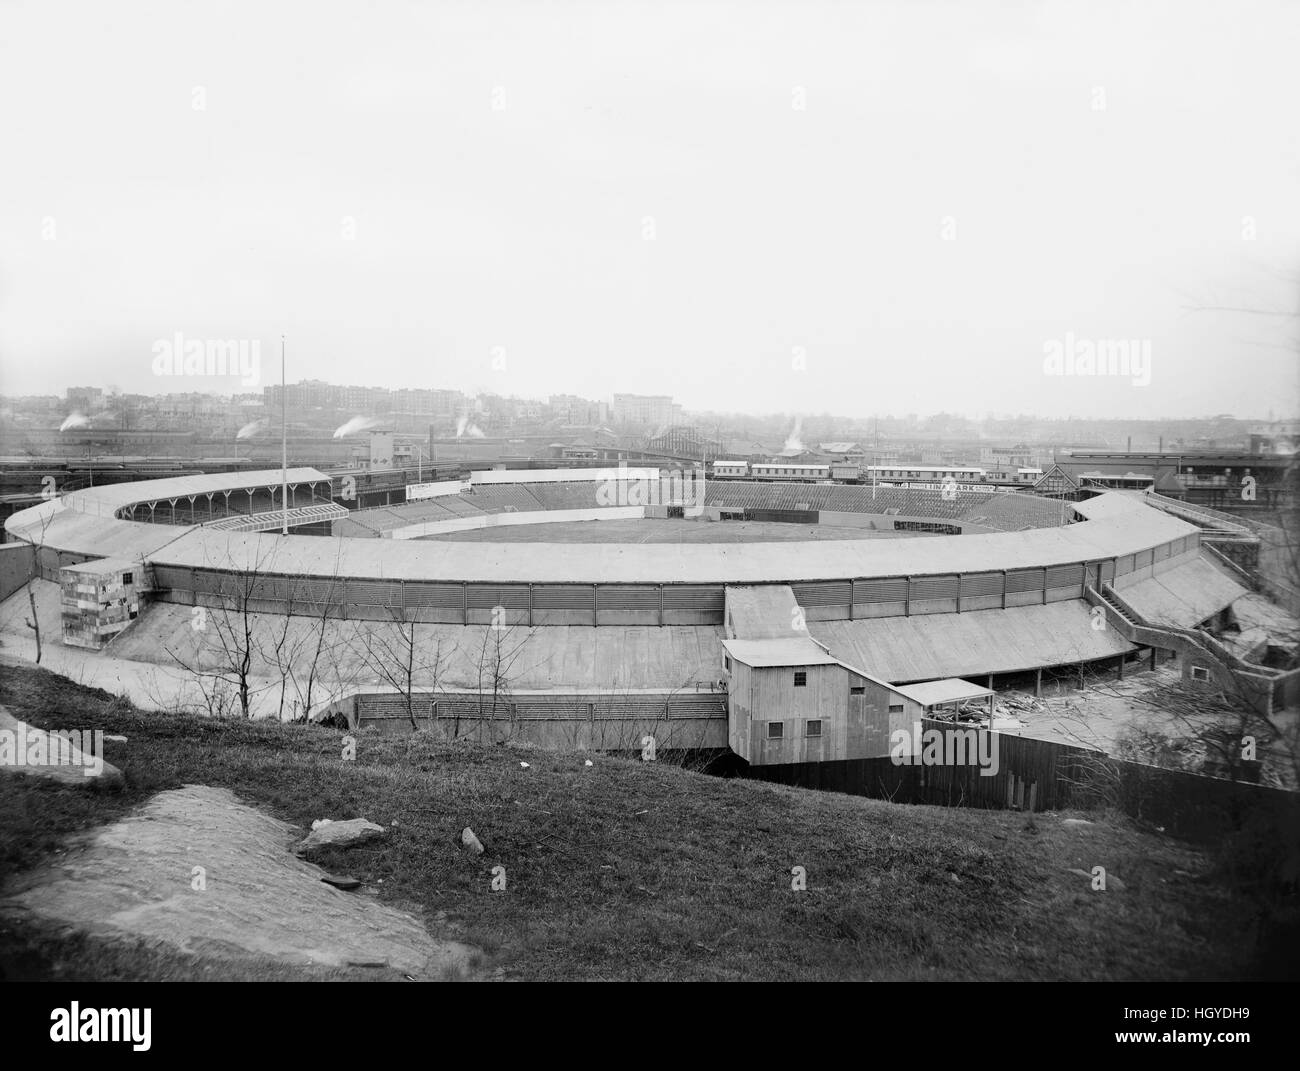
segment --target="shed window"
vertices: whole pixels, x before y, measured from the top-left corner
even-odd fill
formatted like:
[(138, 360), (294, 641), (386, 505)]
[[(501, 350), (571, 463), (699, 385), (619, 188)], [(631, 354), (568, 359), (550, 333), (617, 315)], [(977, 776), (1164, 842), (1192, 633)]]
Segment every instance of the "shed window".
[(820, 737), (822, 734), (822, 720), (811, 720), (807, 722), (807, 730), (806, 735), (809, 737)]
[(904, 710), (904, 704), (890, 704), (888, 709), (890, 713), (902, 713)]
[(125, 586), (133, 583), (133, 573), (129, 572), (125, 572), (122, 578), (122, 582)]
[(794, 674), (794, 687), (802, 687), (806, 686), (807, 680), (807, 675), (806, 671), (796, 671)]
[(767, 739), (779, 739), (783, 738), (784, 722), (769, 722), (767, 725)]
[(1210, 674), (1208, 669), (1202, 666), (1193, 666), (1191, 669), (1191, 675), (1194, 680), (1201, 681), (1210, 681)]
[(865, 695), (865, 686), (850, 686), (850, 695)]

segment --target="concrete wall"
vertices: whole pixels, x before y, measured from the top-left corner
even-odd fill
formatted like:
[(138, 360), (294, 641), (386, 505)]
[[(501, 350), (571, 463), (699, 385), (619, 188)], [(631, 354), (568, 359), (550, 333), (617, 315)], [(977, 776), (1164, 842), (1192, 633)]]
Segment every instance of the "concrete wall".
[(22, 588), (32, 574), (35, 562), (35, 547), (28, 543), (0, 543), (0, 602)]

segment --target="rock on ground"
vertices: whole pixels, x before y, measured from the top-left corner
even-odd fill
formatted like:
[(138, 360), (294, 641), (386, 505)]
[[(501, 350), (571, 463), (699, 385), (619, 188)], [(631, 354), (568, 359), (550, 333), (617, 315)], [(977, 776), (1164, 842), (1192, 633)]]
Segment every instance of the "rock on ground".
[(324, 846), (346, 847), (385, 835), (387, 831), (381, 826), (362, 819), (339, 821), (330, 820), (318, 825), (314, 822), (312, 832), (300, 842), (296, 849), (300, 853)]
[(281, 963), (339, 966), (382, 963), (417, 977), (434, 978), (466, 969), (472, 949), (460, 943), (435, 941), (415, 917), (368, 897), (341, 891), (321, 881), (323, 871), (295, 857), (288, 848), (298, 838), (295, 828), (242, 803), (226, 789), (190, 785), (160, 793), (133, 815), (76, 839), (67, 852), (8, 888), (0, 906), (6, 914), (27, 912), (101, 935), (128, 935), (172, 945), (182, 951), (224, 959), (267, 957)]

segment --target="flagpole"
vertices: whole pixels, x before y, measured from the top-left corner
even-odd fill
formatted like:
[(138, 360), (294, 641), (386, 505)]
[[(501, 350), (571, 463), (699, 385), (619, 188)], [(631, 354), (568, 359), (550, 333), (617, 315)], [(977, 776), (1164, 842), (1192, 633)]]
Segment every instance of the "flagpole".
[(282, 473), (282, 534), (287, 536), (289, 531), (288, 518), (287, 450), (287, 397), (286, 382), (285, 337), (282, 333)]

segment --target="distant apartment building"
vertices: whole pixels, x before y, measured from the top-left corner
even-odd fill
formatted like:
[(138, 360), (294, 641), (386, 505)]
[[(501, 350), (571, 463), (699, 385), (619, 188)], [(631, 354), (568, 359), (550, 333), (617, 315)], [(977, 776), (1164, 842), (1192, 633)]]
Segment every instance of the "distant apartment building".
[(1292, 455), (1300, 451), (1300, 422), (1290, 421), (1283, 421), (1252, 427), (1249, 432), (1249, 452), (1255, 454)]
[(317, 380), (304, 380), (283, 388), (278, 384), (263, 387), (263, 394), (266, 406), (278, 409), (284, 404), (290, 409), (297, 410), (330, 407), (333, 401), (331, 393), (334, 388), (330, 384)]
[[(443, 389), (405, 388), (396, 390), (350, 385), (342, 386), (309, 379), (283, 388), (283, 396), (290, 410), (330, 409), (357, 414), (387, 414), (450, 418), (456, 413), (464, 400), (459, 391)], [(278, 410), (282, 404), (282, 388), (278, 383), (263, 388), (264, 405)]]
[(66, 396), (67, 404), (69, 408), (86, 412), (97, 410), (103, 407), (104, 401), (104, 393), (101, 388), (89, 387), (73, 387), (67, 389)]
[(1011, 470), (1032, 467), (1036, 464), (1035, 451), (1030, 447), (1022, 443), (1014, 446), (997, 446), (981, 445), (979, 455), (979, 461), (982, 466)]
[(609, 407), (607, 403), (590, 400), (572, 394), (551, 395), (548, 401), (552, 417), (565, 425), (587, 427), (598, 426), (609, 422)]
[(674, 404), (671, 396), (656, 396), (616, 393), (613, 397), (613, 408), (612, 413), (615, 423), (661, 426), (679, 423), (681, 419), (681, 407)]

